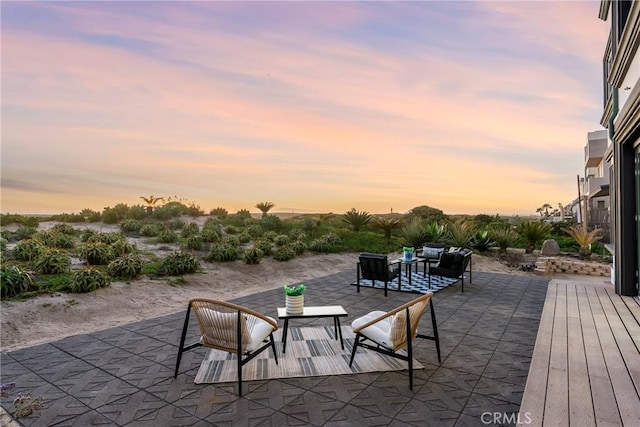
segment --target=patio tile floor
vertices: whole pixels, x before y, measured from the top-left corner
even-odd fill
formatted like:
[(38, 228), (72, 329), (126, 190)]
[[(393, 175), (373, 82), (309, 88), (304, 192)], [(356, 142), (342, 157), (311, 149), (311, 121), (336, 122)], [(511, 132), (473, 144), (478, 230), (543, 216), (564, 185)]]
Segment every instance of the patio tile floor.
[[(207, 350), (202, 348), (184, 353), (178, 378), (174, 379), (173, 372), (184, 312), (169, 315), (1, 354), (2, 382), (16, 382), (16, 389), (0, 403), (9, 412), (12, 408), (12, 397), (22, 390), (44, 396), (45, 406), (40, 415), (18, 420), (24, 426), (69, 426), (73, 425), (146, 426), (272, 425), (277, 426), (357, 426), (380, 425), (403, 426), (483, 426), (482, 413), (517, 412), (522, 397), (549, 280), (543, 277), (474, 272), (472, 285), (468, 283), (463, 294), (458, 283), (436, 293), (434, 302), (441, 341), (442, 363), (438, 365), (434, 342), (418, 339), (413, 355), (426, 367), (414, 373), (414, 391), (408, 389), (408, 371), (244, 382), (244, 397), (236, 396), (237, 384), (197, 385), (192, 381)], [(380, 290), (362, 288), (360, 294), (350, 283), (354, 280), (355, 270), (305, 281), (308, 286), (305, 301), (307, 305), (342, 304), (349, 314), (343, 325), (370, 311), (391, 309), (417, 296), (408, 293), (392, 292), (386, 298)], [(275, 317), (275, 308), (285, 302), (280, 288), (235, 299), (237, 303)], [(420, 329), (423, 333), (432, 334), (429, 315), (423, 317)], [(193, 318), (189, 341), (196, 337), (197, 328)], [(320, 323), (322, 319), (310, 319), (307, 323)]]

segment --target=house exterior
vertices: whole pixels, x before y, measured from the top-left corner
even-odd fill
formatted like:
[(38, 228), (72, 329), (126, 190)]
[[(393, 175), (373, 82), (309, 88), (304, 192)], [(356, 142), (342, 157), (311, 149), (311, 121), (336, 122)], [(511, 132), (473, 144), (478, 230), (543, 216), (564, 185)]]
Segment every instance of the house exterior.
[(598, 228), (602, 230), (602, 237), (601, 242), (606, 244), (611, 243), (610, 198), (609, 186), (610, 176), (610, 165), (605, 159), (605, 154), (609, 145), (607, 129), (590, 132), (587, 135), (587, 142), (584, 149), (585, 154), (584, 177), (581, 182), (583, 199), (582, 204), (585, 214), (587, 228), (590, 230)]
[(600, 1), (599, 18), (609, 23), (610, 29), (603, 60), (604, 109), (600, 124), (606, 128), (609, 142), (605, 155), (605, 159), (610, 168), (611, 233), (614, 256), (614, 279), (616, 294), (634, 296), (639, 294), (640, 236), (640, 85), (638, 81), (640, 77), (640, 56), (638, 50), (640, 42), (640, 2), (613, 0)]

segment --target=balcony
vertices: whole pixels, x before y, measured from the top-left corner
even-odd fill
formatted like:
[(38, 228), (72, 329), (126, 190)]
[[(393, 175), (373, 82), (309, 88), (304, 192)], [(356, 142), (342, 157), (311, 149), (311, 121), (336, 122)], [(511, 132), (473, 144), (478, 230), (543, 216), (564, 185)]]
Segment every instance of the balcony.
[(589, 139), (585, 147), (585, 167), (596, 167), (602, 162), (607, 146), (607, 141), (606, 136), (605, 138)]
[(595, 196), (606, 184), (608, 189), (609, 178), (599, 177), (589, 177), (585, 183), (584, 188), (584, 195), (590, 198)]

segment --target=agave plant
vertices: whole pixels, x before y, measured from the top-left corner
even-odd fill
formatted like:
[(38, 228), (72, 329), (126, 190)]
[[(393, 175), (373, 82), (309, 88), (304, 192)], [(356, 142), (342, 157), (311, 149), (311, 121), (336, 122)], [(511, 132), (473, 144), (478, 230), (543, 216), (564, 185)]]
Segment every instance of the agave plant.
[(445, 226), (440, 224), (436, 222), (429, 222), (424, 226), (424, 230), (426, 237), (426, 241), (431, 242), (438, 243), (442, 241), (446, 233), (447, 229)]
[(475, 229), (472, 222), (464, 219), (463, 220), (459, 220), (448, 223), (445, 239), (451, 246), (465, 247), (469, 246), (471, 240), (475, 233)]
[(6, 298), (15, 296), (27, 291), (34, 285), (34, 280), (32, 275), (28, 271), (24, 270), (17, 266), (11, 265), (2, 265), (0, 268), (0, 295), (3, 299)]
[(413, 217), (409, 222), (405, 223), (401, 230), (401, 235), (403, 239), (403, 245), (410, 247), (421, 247), (428, 239), (424, 227), (422, 220), (418, 217)]
[(579, 254), (582, 258), (589, 258), (591, 254), (591, 244), (602, 238), (602, 230), (597, 228), (588, 232), (585, 225), (576, 224), (571, 227), (562, 229), (573, 238), (574, 238), (580, 247)]
[(489, 231), (489, 235), (499, 249), (499, 253), (506, 253), (507, 249), (514, 246), (518, 238), (518, 233), (508, 226), (499, 227), (493, 228)]
[(495, 241), (491, 238), (488, 231), (484, 230), (485, 231), (478, 231), (474, 234), (470, 240), (470, 245), (475, 249), (481, 252), (485, 252), (497, 245)]
[(525, 251), (527, 253), (532, 253), (537, 243), (545, 239), (551, 231), (552, 227), (547, 223), (536, 221), (523, 221), (517, 228), (518, 233), (524, 237), (528, 241)]
[(243, 260), (246, 264), (251, 265), (255, 265), (259, 264), (264, 255), (264, 252), (258, 248), (254, 247), (246, 250), (243, 254)]
[(91, 292), (103, 287), (109, 286), (111, 282), (109, 275), (95, 268), (89, 268), (73, 272), (69, 286), (70, 292), (77, 293), (84, 293)]
[(358, 211), (353, 207), (352, 209), (346, 212), (342, 217), (342, 221), (350, 225), (353, 231), (356, 232), (360, 231), (361, 228), (367, 224), (372, 220), (372, 216), (369, 212), (365, 211)]

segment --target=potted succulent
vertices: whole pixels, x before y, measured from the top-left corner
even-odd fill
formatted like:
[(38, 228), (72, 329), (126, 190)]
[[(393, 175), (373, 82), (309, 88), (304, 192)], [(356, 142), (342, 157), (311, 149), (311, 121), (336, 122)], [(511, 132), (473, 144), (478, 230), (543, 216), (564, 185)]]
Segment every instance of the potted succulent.
[(285, 297), (286, 301), (286, 310), (288, 314), (302, 314), (304, 310), (304, 293), (307, 287), (303, 284), (295, 286), (284, 286)]

